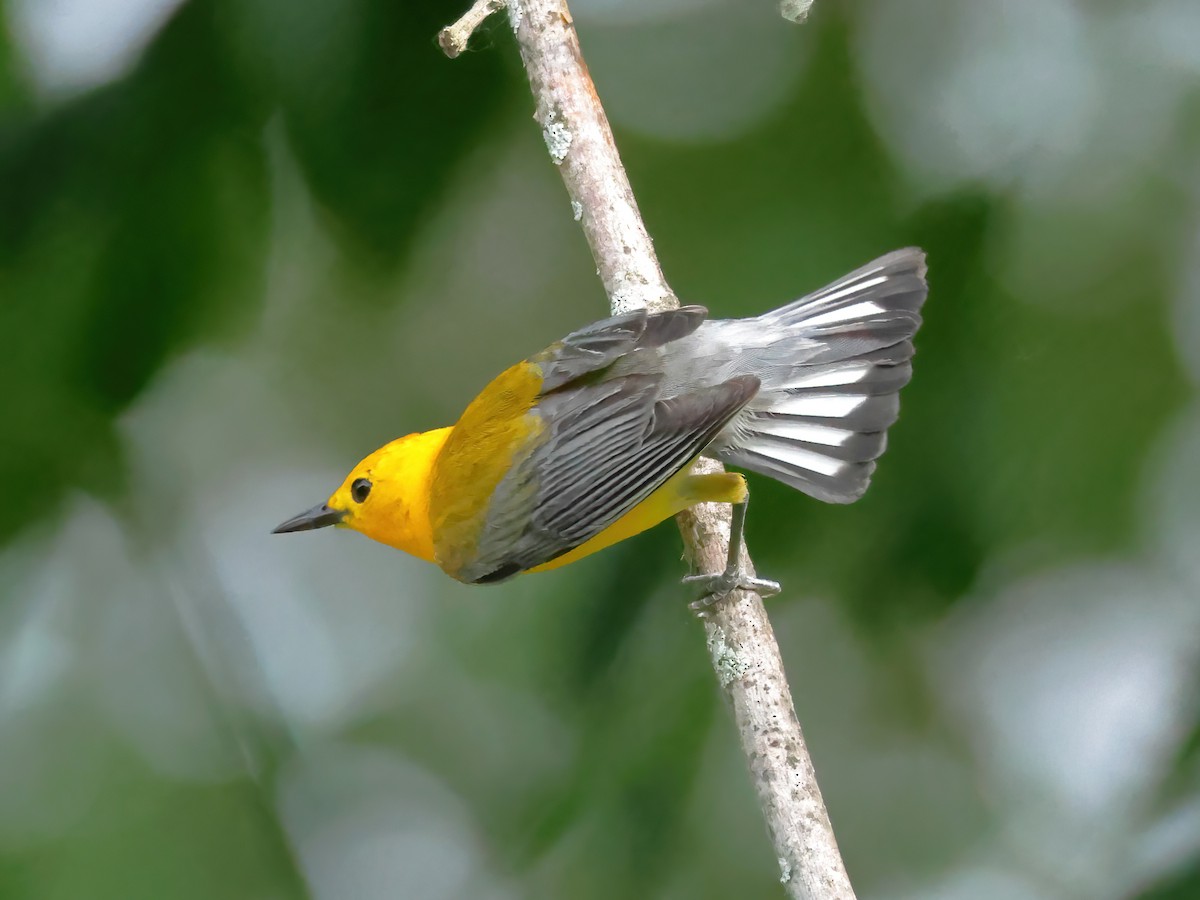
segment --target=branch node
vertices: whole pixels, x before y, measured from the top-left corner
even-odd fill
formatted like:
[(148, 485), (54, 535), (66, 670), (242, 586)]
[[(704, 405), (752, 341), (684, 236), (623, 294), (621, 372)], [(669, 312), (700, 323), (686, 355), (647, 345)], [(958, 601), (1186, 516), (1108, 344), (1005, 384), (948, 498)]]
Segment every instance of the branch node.
[(505, 0), (477, 0), (467, 12), (456, 22), (440, 31), (438, 35), (438, 43), (447, 57), (452, 59), (457, 57), (468, 48), (470, 38), (482, 23), (493, 13), (508, 5), (509, 9), (510, 19), (515, 15), (519, 17), (519, 12), (517, 0), (513, 0), (506, 4)]

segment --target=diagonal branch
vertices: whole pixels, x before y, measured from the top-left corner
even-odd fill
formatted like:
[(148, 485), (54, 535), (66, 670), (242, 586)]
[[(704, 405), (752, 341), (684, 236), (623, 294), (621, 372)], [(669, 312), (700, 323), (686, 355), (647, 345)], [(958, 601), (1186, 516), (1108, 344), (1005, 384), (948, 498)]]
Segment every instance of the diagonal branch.
[[(540, 124), (550, 156), (564, 179), (576, 220), (581, 221), (614, 314), (641, 306), (655, 311), (678, 307), (678, 302), (664, 278), (616, 148), (609, 124), (585, 65), (566, 0), (507, 0), (507, 9), (536, 103), (535, 119)], [(761, 599), (752, 592), (739, 592), (716, 606), (704, 621), (711, 660), (719, 682), (731, 704), (744, 751), (781, 869), (781, 882), (793, 900), (854, 900), (796, 715), (775, 637)], [(730, 512), (727, 505), (703, 504), (677, 517), (690, 560), (700, 573), (723, 571), (730, 530)], [(438, 40), (451, 58), (464, 50), (473, 29), (501, 4), (498, 0), (479, 0), (459, 22), (443, 30)], [(720, 471), (719, 463), (701, 462), (705, 471)]]

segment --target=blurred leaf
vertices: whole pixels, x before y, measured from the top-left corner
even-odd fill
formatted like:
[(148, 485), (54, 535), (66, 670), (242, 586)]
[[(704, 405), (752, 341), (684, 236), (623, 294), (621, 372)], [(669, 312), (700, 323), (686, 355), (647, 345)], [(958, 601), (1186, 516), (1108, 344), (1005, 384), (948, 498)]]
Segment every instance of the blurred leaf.
[[(0, 542), (33, 515), (52, 511), (63, 487), (76, 483), (109, 493), (120, 484), (122, 469), (110, 422), (141, 391), (164, 363), (184, 347), (252, 320), (261, 299), (269, 200), (262, 132), (273, 105), (280, 104), (313, 188), (360, 248), (381, 265), (394, 266), (434, 206), (458, 160), (486, 125), (505, 81), (497, 53), (470, 55), (454, 63), (441, 57), (432, 36), (452, 13), (382, 1), (354, 5), (227, 4), (217, 0), (191, 0), (169, 21), (131, 75), (42, 116), (11, 120), (0, 136), (0, 292), (9, 300), (0, 311), (0, 331), (21, 337), (0, 362), (0, 389), (14, 440), (0, 450), (0, 478), (15, 486), (0, 514)], [(301, 29), (313, 9), (325, 11), (325, 23), (349, 22), (341, 43), (328, 28)], [(339, 91), (316, 90), (327, 81)]]
[(1171, 874), (1156, 884), (1137, 894), (1132, 900), (1193, 900), (1200, 895), (1200, 858), (1196, 858), (1187, 866), (1181, 870)]
[(93, 808), (86, 820), (64, 838), (6, 854), (0, 865), (0, 896), (71, 900), (78, 898), (120, 897), (124, 900), (204, 900), (215, 897), (250, 900), (266, 897), (308, 899), (311, 895), (278, 820), (256, 786), (246, 781), (220, 786), (188, 787), (156, 780), (146, 772), (133, 767), (116, 775), (109, 785), (121, 792)]
[(8, 212), (0, 223), (0, 292), (10, 299), (0, 312), (0, 330), (24, 336), (0, 362), (0, 385), (17, 443), (0, 454), (0, 471), (16, 492), (0, 513), (0, 538), (12, 533), (34, 510), (46, 512), (65, 483), (113, 484), (116, 460), (109, 418), (125, 407), (173, 352), (224, 325), (232, 312), (245, 319), (255, 306), (256, 280), (266, 234), (266, 182), (259, 136), (266, 107), (238, 81), (224, 54), (212, 3), (194, 0), (173, 17), (129, 78), (69, 102), (63, 109), (9, 127), (0, 146), (0, 206)]
[(446, 58), (435, 41), (438, 30), (462, 14), (464, 4), (453, 2), (411, 4), (379, 0), (321, 0), (299, 6), (286, 0), (251, 0), (238, 7), (244, 63), (281, 103), (292, 144), (314, 194), (329, 214), (343, 247), (358, 262), (388, 273), (401, 261), (419, 227), (433, 215), (438, 201), (461, 160), (493, 125), (494, 115), (513, 80), (510, 48), (468, 53), (453, 61)]
[[(681, 546), (677, 531), (668, 524), (648, 533), (637, 541), (627, 541), (613, 548), (611, 564), (606, 571), (607, 583), (601, 583), (581, 600), (578, 612), (571, 624), (578, 630), (562, 638), (571, 649), (564, 655), (570, 665), (561, 687), (574, 703), (586, 695), (617, 664), (632, 627), (648, 602), (655, 602), (654, 588), (665, 579), (670, 580), (670, 568), (663, 563), (679, 555)], [(681, 579), (688, 571), (681, 560), (675, 570)], [(686, 595), (681, 585), (678, 599), (682, 604)]]
[[(718, 708), (711, 675), (698, 650), (696, 666), (671, 685), (656, 685), (662, 692), (653, 705), (634, 708), (624, 692), (596, 699), (581, 711), (584, 734), (573, 781), (524, 814), (519, 828), (495, 837), (497, 846), (512, 854), (515, 867), (524, 869), (548, 858), (559, 882), (575, 885), (574, 900), (618, 896), (654, 896), (682, 855), (686, 856), (684, 822), (708, 735)], [(593, 865), (597, 854), (605, 860), (601, 871)]]
[(4, 14), (5, 3), (0, 2), (0, 114), (8, 114), (24, 104), (24, 92), (17, 77), (13, 45), (9, 31), (7, 18)]

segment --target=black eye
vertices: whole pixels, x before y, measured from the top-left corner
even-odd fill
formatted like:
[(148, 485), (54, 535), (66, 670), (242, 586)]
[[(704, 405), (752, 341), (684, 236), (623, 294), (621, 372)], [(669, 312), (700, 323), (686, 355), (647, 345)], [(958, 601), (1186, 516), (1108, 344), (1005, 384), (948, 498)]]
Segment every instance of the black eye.
[(372, 483), (369, 479), (359, 478), (352, 483), (351, 488), (351, 493), (352, 499), (357, 503), (363, 503), (371, 491)]

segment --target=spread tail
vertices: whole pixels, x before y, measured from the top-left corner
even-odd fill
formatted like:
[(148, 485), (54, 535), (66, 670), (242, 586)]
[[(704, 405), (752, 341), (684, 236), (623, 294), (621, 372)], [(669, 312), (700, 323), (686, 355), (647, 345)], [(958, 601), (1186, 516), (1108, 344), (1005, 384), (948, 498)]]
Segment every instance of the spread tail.
[(795, 341), (798, 364), (775, 369), (764, 380), (759, 394), (736, 420), (728, 435), (711, 452), (727, 463), (770, 476), (818, 499), (835, 503), (851, 503), (865, 492), (877, 459), (886, 449), (886, 430), (898, 416), (898, 391), (911, 379), (912, 338), (921, 322), (919, 311), (927, 294), (924, 254), (917, 248), (893, 251), (818, 291), (755, 319), (763, 328), (786, 329), (786, 340)]

